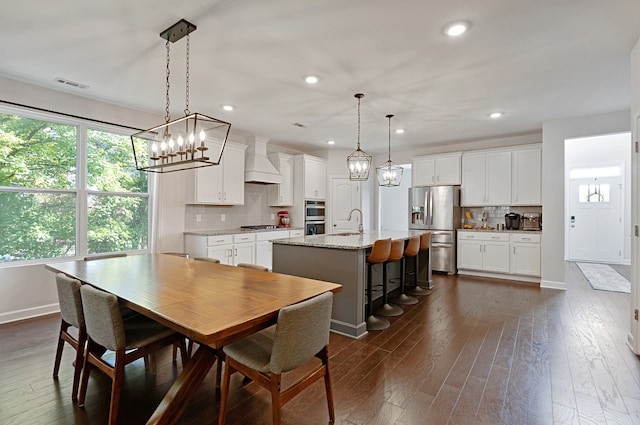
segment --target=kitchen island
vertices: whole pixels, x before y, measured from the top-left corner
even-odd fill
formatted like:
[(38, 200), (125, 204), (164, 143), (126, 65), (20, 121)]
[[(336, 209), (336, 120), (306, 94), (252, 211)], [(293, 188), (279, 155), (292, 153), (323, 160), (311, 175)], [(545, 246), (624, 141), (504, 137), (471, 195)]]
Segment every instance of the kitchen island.
[[(331, 327), (332, 331), (355, 338), (360, 338), (366, 334), (365, 311), (365, 293), (367, 278), (367, 266), (366, 259), (375, 240), (388, 238), (405, 240), (412, 236), (418, 236), (425, 231), (412, 230), (408, 231), (365, 231), (364, 234), (350, 233), (319, 235), (312, 235), (273, 240), (273, 271), (275, 272), (316, 279), (342, 284), (342, 291), (334, 296), (333, 310)], [(419, 273), (420, 280), (427, 280), (428, 270), (428, 262), (420, 260)], [(382, 265), (375, 265), (373, 278), (374, 285), (381, 283)], [(389, 278), (400, 278), (399, 267), (389, 268)], [(413, 260), (407, 263), (407, 270), (413, 270)]]

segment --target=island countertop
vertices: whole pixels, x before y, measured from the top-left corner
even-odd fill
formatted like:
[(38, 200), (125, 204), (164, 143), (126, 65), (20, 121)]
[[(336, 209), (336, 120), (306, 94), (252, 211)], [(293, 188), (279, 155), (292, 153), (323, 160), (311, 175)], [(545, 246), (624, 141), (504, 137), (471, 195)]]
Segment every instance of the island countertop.
[(407, 239), (412, 236), (418, 236), (427, 231), (424, 230), (409, 230), (407, 231), (365, 231), (362, 235), (356, 232), (350, 233), (342, 233), (318, 235), (308, 235), (291, 238), (273, 240), (273, 244), (305, 246), (310, 247), (339, 249), (346, 250), (356, 250), (370, 248), (376, 240), (389, 238), (394, 239)]

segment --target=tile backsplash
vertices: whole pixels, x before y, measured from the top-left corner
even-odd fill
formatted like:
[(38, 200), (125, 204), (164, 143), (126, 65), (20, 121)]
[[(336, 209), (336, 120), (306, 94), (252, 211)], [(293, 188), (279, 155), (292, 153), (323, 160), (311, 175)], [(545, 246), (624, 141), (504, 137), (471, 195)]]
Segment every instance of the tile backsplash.
[[(270, 224), (277, 224), (278, 217), (277, 215), (278, 211), (287, 210), (287, 207), (268, 207), (268, 185), (254, 184), (247, 183), (244, 187), (245, 189), (245, 205), (229, 206), (201, 205), (187, 205), (185, 213), (185, 231), (214, 230), (233, 229), (245, 225)], [(271, 220), (271, 214), (274, 214), (275, 218)], [(221, 221), (224, 214), (225, 221)]]
[[(533, 212), (542, 213), (542, 206), (488, 206), (486, 207), (462, 207), (462, 224), (468, 223), (473, 225), (482, 226), (482, 221), (481, 219), (483, 211), (487, 211), (487, 225), (491, 227), (496, 227), (496, 224), (505, 223), (504, 215), (512, 212), (522, 214), (526, 212)], [(464, 216), (467, 211), (471, 213), (472, 218), (468, 219)], [(544, 216), (542, 216), (543, 220), (544, 222)]]

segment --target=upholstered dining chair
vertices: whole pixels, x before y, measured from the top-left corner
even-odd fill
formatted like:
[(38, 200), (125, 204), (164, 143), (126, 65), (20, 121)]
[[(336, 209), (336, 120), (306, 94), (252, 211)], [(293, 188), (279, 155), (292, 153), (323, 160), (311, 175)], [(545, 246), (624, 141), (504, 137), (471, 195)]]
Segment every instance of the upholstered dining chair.
[(194, 257), (194, 260), (211, 262), (212, 263), (220, 264), (220, 260), (215, 258), (205, 257)]
[[(76, 350), (72, 390), (72, 400), (76, 400), (77, 396), (80, 379), (87, 336), (81, 298), (80, 289), (81, 285), (80, 281), (68, 277), (62, 273), (58, 273), (55, 278), (60, 308), (61, 318), (61, 322), (54, 365), (53, 378), (57, 379), (65, 341)], [(72, 335), (69, 331), (70, 326), (77, 329), (77, 338)]]
[(245, 263), (239, 263), (238, 262), (237, 267), (246, 268), (252, 269), (260, 271), (269, 271), (268, 267), (262, 266), (257, 264)]
[[(279, 312), (275, 332), (272, 327), (228, 345), (223, 348), (225, 355), (225, 371), (223, 378), (219, 417), (219, 425), (226, 424), (226, 406), (229, 390), (231, 374), (237, 371), (270, 391), (272, 403), (272, 421), (274, 425), (280, 425), (282, 406), (318, 379), (324, 378), (329, 416), (332, 423), (335, 419), (333, 397), (328, 362), (329, 331), (332, 309), (333, 293), (327, 292), (305, 301), (283, 308)], [(312, 371), (285, 390), (281, 392), (281, 374), (304, 365), (315, 356), (322, 362)]]
[[(187, 360), (185, 343), (182, 335), (142, 315), (136, 315), (123, 320), (118, 305), (118, 299), (114, 295), (94, 288), (89, 285), (82, 285), (80, 289), (88, 339), (87, 347), (84, 354), (84, 362), (78, 402), (79, 407), (84, 405), (89, 376), (92, 368), (96, 367), (112, 379), (112, 388), (109, 419), (109, 424), (114, 425), (117, 421), (121, 387), (124, 376), (125, 365), (155, 352), (166, 345), (176, 344), (180, 347), (183, 367)], [(115, 352), (115, 362), (113, 366), (102, 358), (105, 349)]]

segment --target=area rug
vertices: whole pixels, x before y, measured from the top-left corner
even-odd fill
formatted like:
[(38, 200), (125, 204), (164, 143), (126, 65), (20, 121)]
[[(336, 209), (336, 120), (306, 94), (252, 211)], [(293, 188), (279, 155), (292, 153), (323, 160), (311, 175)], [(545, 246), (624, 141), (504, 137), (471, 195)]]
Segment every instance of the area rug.
[(578, 262), (577, 265), (589, 283), (594, 289), (599, 290), (630, 293), (630, 282), (611, 267), (605, 264), (589, 263), (582, 263)]

